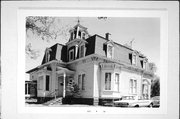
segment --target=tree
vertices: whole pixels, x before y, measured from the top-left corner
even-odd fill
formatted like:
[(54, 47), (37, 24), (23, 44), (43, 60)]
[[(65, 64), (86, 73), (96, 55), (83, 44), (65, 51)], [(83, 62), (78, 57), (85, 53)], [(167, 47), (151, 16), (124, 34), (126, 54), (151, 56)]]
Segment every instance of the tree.
[(160, 78), (157, 76), (154, 77), (156, 78), (152, 81), (151, 90), (151, 97), (158, 96), (160, 96)]
[(149, 63), (149, 67), (152, 72), (155, 73), (157, 70), (157, 65), (156, 67), (155, 63), (151, 63), (153, 62)]
[(79, 90), (80, 90), (78, 85), (76, 84), (70, 84), (72, 85), (68, 85), (66, 90), (67, 96), (67, 97), (74, 98), (80, 97), (80, 93)]
[[(59, 37), (62, 37), (67, 40), (68, 38), (68, 32), (70, 28), (69, 25), (66, 25), (64, 26), (59, 23), (61, 22), (60, 18), (56, 17), (49, 17), (33, 16), (30, 16), (26, 17), (26, 36), (28, 39), (30, 31), (33, 35), (35, 35), (45, 41), (50, 42), (51, 40), (55, 40)], [(26, 53), (31, 59), (35, 59), (39, 56), (40, 52), (38, 49), (33, 49), (31, 43), (27, 43), (26, 48)]]

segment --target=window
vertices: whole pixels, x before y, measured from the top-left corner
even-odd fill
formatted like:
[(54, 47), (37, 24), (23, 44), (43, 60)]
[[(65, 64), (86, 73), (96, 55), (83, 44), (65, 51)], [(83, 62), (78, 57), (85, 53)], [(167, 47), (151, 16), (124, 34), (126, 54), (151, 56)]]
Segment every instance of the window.
[(132, 56), (132, 64), (136, 65), (136, 55), (134, 53)]
[(81, 38), (81, 31), (79, 31), (78, 34), (78, 38)]
[(111, 45), (107, 45), (107, 57), (109, 58), (113, 58), (113, 46)]
[(34, 78), (34, 76), (32, 74), (31, 80), (35, 79)]
[(105, 73), (105, 90), (111, 90), (111, 73)]
[(133, 94), (137, 93), (137, 80), (130, 79), (130, 93)]
[(119, 74), (117, 73), (115, 73), (115, 87), (116, 89), (114, 90), (119, 92)]
[(137, 93), (137, 80), (134, 80), (133, 89), (133, 93)]
[(73, 40), (73, 35), (74, 35), (72, 31), (71, 34), (71, 39), (69, 40)]
[(80, 90), (81, 88), (81, 75), (78, 75), (78, 84)]
[(141, 67), (143, 68), (143, 67), (144, 63), (143, 65), (143, 60), (140, 60)]
[(30, 94), (30, 85), (31, 84), (27, 83), (25, 85), (25, 94)]
[(146, 69), (146, 62), (144, 60), (143, 65), (143, 69)]
[(79, 57), (81, 57), (79, 58), (84, 57), (84, 45), (81, 45), (80, 48), (80, 52)]
[(76, 31), (75, 29), (74, 34), (74, 40), (76, 37), (77, 29)]
[(133, 91), (133, 79), (130, 79), (130, 92), (132, 95)]
[(27, 84), (25, 84), (25, 94), (27, 94)]
[(85, 39), (85, 33), (83, 33), (82, 38), (83, 39)]
[(46, 91), (49, 91), (49, 84), (50, 76), (48, 75), (46, 75)]
[(85, 74), (82, 74), (82, 90), (85, 90)]
[(146, 69), (146, 61), (142, 60), (139, 62), (141, 63), (141, 67), (144, 69)]
[(74, 58), (74, 49), (71, 49), (69, 52), (69, 61), (72, 61)]
[(79, 74), (78, 77), (78, 83), (79, 89), (85, 90), (85, 74)]
[(40, 76), (38, 82), (38, 88), (39, 90), (43, 90), (43, 76)]

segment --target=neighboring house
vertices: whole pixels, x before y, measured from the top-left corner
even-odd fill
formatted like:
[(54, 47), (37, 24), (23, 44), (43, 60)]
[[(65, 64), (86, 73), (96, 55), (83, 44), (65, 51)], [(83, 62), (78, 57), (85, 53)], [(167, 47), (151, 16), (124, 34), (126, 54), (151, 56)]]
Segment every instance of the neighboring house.
[(78, 85), (80, 89), (80, 99), (85, 100), (91, 104), (100, 104), (104, 100), (111, 100), (119, 98), (124, 95), (136, 95), (143, 96), (147, 98), (150, 98), (151, 81), (154, 75), (149, 66), (148, 59), (144, 55), (130, 47), (119, 44), (109, 39), (109, 33), (106, 34), (105, 38), (96, 34), (92, 36), (89, 35), (87, 28), (83, 26), (78, 22), (70, 31), (70, 38), (68, 42), (64, 45), (58, 43), (46, 49), (43, 60), (41, 65), (37, 67), (26, 72), (30, 74), (30, 81), (37, 82), (37, 97), (53, 97), (53, 91), (58, 96), (66, 97), (66, 87), (74, 83)]

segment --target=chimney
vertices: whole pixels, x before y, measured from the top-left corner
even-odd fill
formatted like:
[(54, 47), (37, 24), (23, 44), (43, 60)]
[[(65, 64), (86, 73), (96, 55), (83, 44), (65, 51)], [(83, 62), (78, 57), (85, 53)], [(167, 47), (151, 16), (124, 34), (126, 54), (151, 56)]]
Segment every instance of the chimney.
[(109, 36), (112, 35), (110, 33), (106, 33), (105, 35), (107, 40), (109, 40)]

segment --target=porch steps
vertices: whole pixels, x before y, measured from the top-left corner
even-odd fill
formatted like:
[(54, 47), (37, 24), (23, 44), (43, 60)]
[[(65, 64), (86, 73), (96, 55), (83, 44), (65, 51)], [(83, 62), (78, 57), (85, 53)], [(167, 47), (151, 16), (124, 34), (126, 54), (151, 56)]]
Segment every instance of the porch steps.
[(56, 105), (54, 104), (59, 105), (63, 104), (62, 103), (62, 99), (64, 99), (62, 97), (58, 97), (58, 98), (50, 100), (50, 101), (44, 103), (44, 105), (48, 105), (46, 106), (51, 105)]

